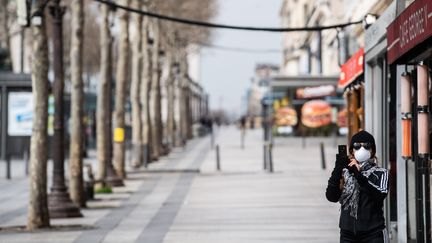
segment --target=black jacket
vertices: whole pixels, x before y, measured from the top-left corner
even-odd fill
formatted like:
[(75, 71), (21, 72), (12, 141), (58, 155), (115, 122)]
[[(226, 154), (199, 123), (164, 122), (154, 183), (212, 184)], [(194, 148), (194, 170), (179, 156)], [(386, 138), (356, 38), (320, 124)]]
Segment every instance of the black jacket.
[[(342, 230), (346, 230), (354, 233), (378, 230), (385, 228), (385, 222), (383, 210), (383, 202), (388, 192), (388, 170), (381, 168), (379, 168), (371, 173), (367, 178), (355, 169), (353, 175), (355, 177), (360, 187), (359, 204), (357, 214), (357, 220), (355, 217), (351, 216), (349, 210), (344, 210), (341, 206), (341, 212), (339, 226)], [(342, 176), (342, 168), (336, 168), (333, 171), (328, 183), (326, 194), (327, 199), (331, 202), (338, 202), (341, 196), (342, 192), (340, 188), (340, 180)], [(373, 168), (372, 166), (368, 168), (363, 168), (366, 170)]]

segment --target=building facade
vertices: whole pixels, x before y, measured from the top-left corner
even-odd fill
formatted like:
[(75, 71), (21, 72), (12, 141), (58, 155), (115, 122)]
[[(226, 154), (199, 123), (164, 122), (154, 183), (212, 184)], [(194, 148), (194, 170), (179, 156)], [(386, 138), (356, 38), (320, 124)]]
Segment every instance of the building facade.
[[(285, 0), (280, 13), (283, 27), (321, 26), (332, 25), (362, 20), (369, 14), (378, 19), (374, 24), (368, 23), (353, 25), (344, 28), (327, 30), (316, 32), (288, 32), (284, 34), (282, 46), (284, 50), (282, 69), (282, 74), (290, 75), (321, 74), (328, 75), (341, 73), (339, 85), (345, 74), (344, 64), (353, 63), (361, 62), (362, 67), (361, 72), (353, 74), (342, 87), (347, 107), (348, 126), (351, 126), (349, 134), (365, 129), (373, 134), (376, 139), (378, 160), (380, 166), (389, 169), (391, 174), (390, 183), (391, 187), (385, 208), (385, 214), (390, 237), (393, 242), (409, 242), (417, 239), (416, 229), (418, 224), (421, 220), (430, 221), (426, 208), (430, 211), (430, 206), (424, 206), (425, 214), (417, 215), (414, 193), (415, 189), (415, 166), (408, 163), (400, 156), (402, 147), (401, 142), (401, 124), (397, 123), (400, 112), (399, 93), (398, 82), (391, 75), (398, 76), (403, 72), (396, 67), (389, 65), (387, 59), (387, 50), (388, 46), (386, 38), (387, 28), (400, 12), (415, 1), (393, 1), (389, 0), (379, 1), (374, 0), (356, 1), (337, 0), (329, 1)], [(399, 3), (399, 13), (395, 8)]]
[(280, 68), (276, 65), (270, 64), (266, 64), (257, 64), (255, 68), (254, 76), (251, 80), (251, 82), (246, 95), (246, 102), (247, 108), (246, 115), (251, 118), (256, 117), (260, 117), (262, 114), (262, 109), (261, 100), (269, 89), (270, 77), (278, 73)]

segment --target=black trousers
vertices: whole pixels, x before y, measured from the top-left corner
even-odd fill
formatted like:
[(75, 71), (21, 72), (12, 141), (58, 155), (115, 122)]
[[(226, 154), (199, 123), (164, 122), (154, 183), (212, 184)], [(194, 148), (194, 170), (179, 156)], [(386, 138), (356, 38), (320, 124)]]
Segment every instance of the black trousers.
[(386, 229), (378, 230), (379, 231), (363, 232), (357, 232), (355, 235), (353, 232), (344, 230), (341, 229), (340, 234), (340, 243), (389, 243), (388, 236)]

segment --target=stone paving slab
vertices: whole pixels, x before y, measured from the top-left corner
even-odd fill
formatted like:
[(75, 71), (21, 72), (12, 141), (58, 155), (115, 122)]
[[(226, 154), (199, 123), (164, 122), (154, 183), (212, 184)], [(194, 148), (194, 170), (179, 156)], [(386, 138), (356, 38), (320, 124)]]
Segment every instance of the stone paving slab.
[[(216, 143), (220, 146), (222, 172), (215, 172), (215, 156), (208, 156), (201, 168), (202, 174), (194, 180), (188, 196), (164, 242), (188, 243), (195, 242), (338, 242), (338, 205), (327, 202), (324, 196), (324, 192), (330, 169), (322, 170), (320, 156), (319, 146), (320, 138), (308, 139), (304, 150), (298, 139), (290, 138), (275, 138), (274, 161), (275, 173), (271, 174), (263, 172), (262, 160), (263, 156), (261, 130), (249, 131), (246, 136), (245, 149), (240, 148), (240, 134), (237, 130), (231, 129), (218, 136)], [(329, 147), (327, 153), (326, 160), (333, 165), (334, 149)], [(334, 141), (326, 139), (327, 144)]]
[[(338, 242), (338, 205), (327, 202), (324, 196), (324, 191), (336, 151), (334, 138), (307, 138), (304, 149), (301, 140), (294, 138), (275, 138), (274, 161), (275, 173), (271, 174), (262, 170), (262, 130), (247, 131), (244, 150), (240, 146), (240, 132), (232, 127), (220, 129), (215, 142), (220, 146), (222, 171), (217, 172), (215, 168), (215, 150), (210, 148), (210, 137), (192, 140), (185, 148), (177, 148), (169, 155), (150, 165), (148, 170), (137, 170), (129, 174), (129, 179), (125, 181), (126, 187), (116, 188), (114, 193), (109, 195), (98, 195), (98, 200), (89, 203), (89, 207), (81, 210), (85, 218), (51, 220), (53, 225), (88, 225), (90, 229), (78, 230), (42, 231), (34, 233), (0, 233), (0, 242), (144, 242), (148, 243), (243, 242)], [(0, 180), (0, 227), (15, 225), (24, 225), (26, 221), (28, 181), (22, 178), (16, 178), (11, 181)], [(321, 169), (319, 145), (320, 141), (326, 143), (326, 153), (327, 169)], [(86, 162), (96, 164), (95, 159), (90, 158)], [(335, 143), (343, 143), (344, 139), (338, 138)]]

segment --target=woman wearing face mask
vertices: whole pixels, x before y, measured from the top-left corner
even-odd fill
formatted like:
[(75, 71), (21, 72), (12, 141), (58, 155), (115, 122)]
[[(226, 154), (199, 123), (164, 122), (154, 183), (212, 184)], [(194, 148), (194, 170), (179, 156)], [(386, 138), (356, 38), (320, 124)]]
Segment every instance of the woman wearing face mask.
[(388, 237), (385, 226), (385, 221), (383, 211), (383, 203), (388, 191), (388, 171), (377, 166), (375, 157), (376, 149), (375, 140), (372, 135), (365, 131), (361, 131), (351, 137), (349, 149), (349, 157), (343, 156), (338, 156), (326, 190), (326, 197), (331, 202), (339, 202), (341, 205), (339, 226), (340, 228), (340, 243), (384, 243), (388, 242)]

